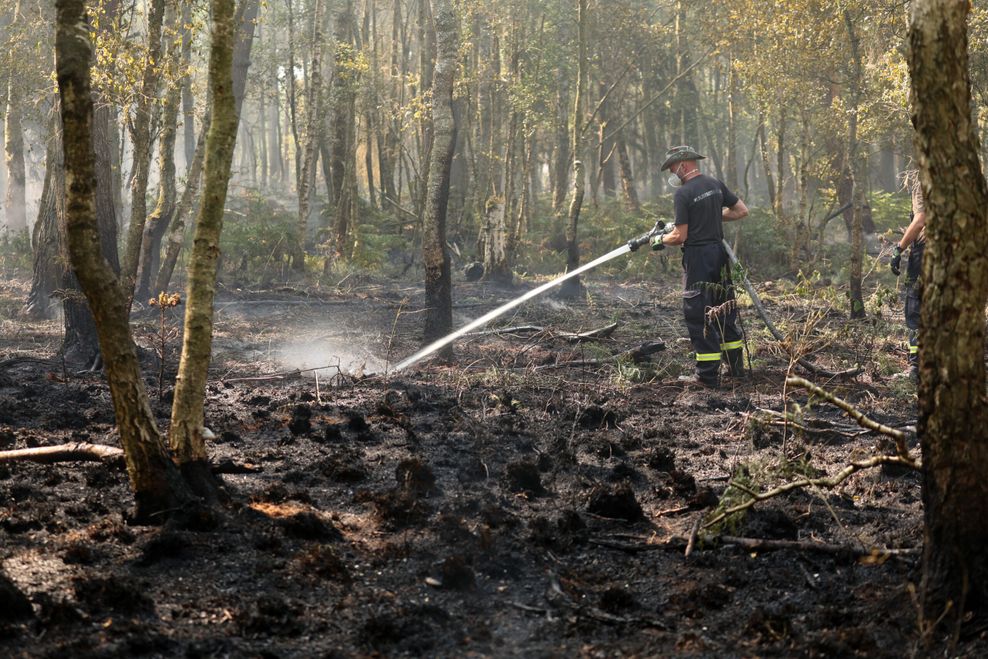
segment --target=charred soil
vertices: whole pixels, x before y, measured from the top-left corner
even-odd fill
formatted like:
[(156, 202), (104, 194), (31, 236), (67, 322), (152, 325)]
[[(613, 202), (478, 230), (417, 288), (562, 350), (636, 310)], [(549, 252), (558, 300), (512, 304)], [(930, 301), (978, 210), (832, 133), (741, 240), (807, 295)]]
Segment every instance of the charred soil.
[[(912, 584), (919, 582), (918, 554), (879, 551), (922, 546), (919, 474), (876, 469), (856, 475), (834, 490), (805, 489), (758, 504), (723, 527), (692, 531), (716, 508), (742, 492), (728, 487), (731, 478), (761, 490), (807, 473), (834, 473), (850, 460), (885, 450), (878, 435), (862, 431), (838, 411), (783, 386), (790, 359), (762, 333), (753, 313), (745, 311), (755, 366), (752, 379), (711, 391), (676, 381), (690, 366), (678, 295), (672, 284), (596, 284), (579, 302), (544, 299), (525, 306), (502, 324), (538, 328), (469, 337), (457, 344), (455, 364), (423, 363), (389, 376), (381, 368), (416, 349), (422, 292), (369, 281), (346, 292), (226, 291), (217, 304), (217, 332), (206, 408), (212, 464), (221, 466), (231, 500), (208, 524), (147, 527), (128, 523), (131, 494), (119, 463), (0, 463), (0, 654), (8, 656), (660, 656), (836, 656), (901, 657), (921, 647)], [(109, 391), (100, 373), (75, 373), (58, 359), (59, 325), (4, 320), (0, 352), (0, 451), (80, 441), (117, 446)], [(890, 313), (847, 332), (843, 317), (825, 315), (806, 330), (807, 305), (779, 293), (768, 307), (800, 329), (814, 359), (839, 371), (869, 349), (872, 366), (852, 382), (822, 383), (887, 425), (906, 427), (915, 420), (910, 384), (886, 377), (906, 361)], [(457, 326), (518, 293), (471, 282), (457, 285)], [(148, 389), (161, 427), (167, 426), (178, 339), (169, 337), (160, 385), (154, 363), (147, 368)], [(668, 348), (645, 361), (610, 360), (611, 356), (659, 338)], [(809, 548), (743, 548), (723, 536), (796, 541)], [(620, 325), (608, 339), (579, 343), (564, 335), (613, 323)], [(154, 354), (158, 318), (138, 321), (137, 340)], [(985, 652), (984, 639), (963, 640), (961, 652)], [(16, 281), (3, 286), (8, 303), (25, 292)], [(846, 547), (844, 552), (815, 551), (813, 544)]]

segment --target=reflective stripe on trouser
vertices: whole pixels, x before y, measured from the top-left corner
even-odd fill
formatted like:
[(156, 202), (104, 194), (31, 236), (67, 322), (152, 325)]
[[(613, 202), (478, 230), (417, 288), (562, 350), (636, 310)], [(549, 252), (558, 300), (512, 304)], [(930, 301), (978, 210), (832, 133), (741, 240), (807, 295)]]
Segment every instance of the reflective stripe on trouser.
[(721, 344), (721, 349), (725, 356), (732, 375), (740, 375), (744, 373), (743, 352), (743, 340), (725, 342)]
[[(685, 272), (684, 293), (684, 315), (692, 346), (697, 358), (696, 365), (697, 375), (703, 380), (718, 381), (722, 345), (740, 345), (742, 338), (737, 322), (737, 308), (722, 309), (712, 320), (707, 315), (708, 310), (719, 308), (734, 297), (728, 258), (722, 246), (718, 243), (685, 247), (683, 255), (683, 264)], [(740, 350), (731, 348), (727, 354), (731, 364), (741, 365)]]

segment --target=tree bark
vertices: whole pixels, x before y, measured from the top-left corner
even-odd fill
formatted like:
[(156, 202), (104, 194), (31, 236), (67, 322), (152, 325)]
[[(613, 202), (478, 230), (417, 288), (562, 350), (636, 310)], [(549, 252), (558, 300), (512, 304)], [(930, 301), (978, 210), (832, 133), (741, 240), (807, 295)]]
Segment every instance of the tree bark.
[[(424, 327), (425, 344), (447, 335), (452, 329), (452, 312), (450, 259), (446, 245), (446, 220), (449, 195), (451, 160), (453, 156), (457, 128), (452, 106), (452, 100), (458, 44), (458, 22), (450, 0), (436, 0), (435, 23), (438, 55), (433, 75), (432, 98), (432, 140), (430, 172), (423, 222), (423, 260), (425, 267), (426, 312)], [(448, 345), (441, 354), (447, 357), (452, 354)]]
[[(144, 230), (147, 219), (147, 206), (146, 197), (151, 165), (151, 148), (152, 142), (151, 127), (154, 111), (150, 100), (156, 98), (161, 74), (161, 64), (160, 60), (164, 11), (164, 0), (150, 0), (148, 20), (148, 49), (132, 122), (133, 162), (132, 170), (130, 219), (122, 267), (123, 282), (130, 281), (129, 288), (133, 288), (138, 267)], [(128, 299), (132, 298), (133, 291), (129, 291)]]
[[(585, 188), (584, 167), (580, 156), (582, 151), (583, 141), (582, 137), (586, 122), (583, 105), (587, 87), (588, 74), (587, 49), (587, 26), (588, 0), (578, 0), (578, 42), (577, 85), (574, 106), (571, 150), (573, 158), (573, 195), (569, 208), (568, 221), (566, 227), (567, 271), (572, 271), (578, 268), (580, 259), (578, 236), (578, 229)], [(574, 276), (564, 282), (560, 288), (560, 295), (564, 297), (576, 297), (584, 292), (579, 276)]]
[(181, 15), (182, 23), (181, 36), (181, 58), (183, 69), (188, 72), (183, 77), (181, 83), (183, 134), (183, 145), (186, 170), (190, 167), (195, 155), (196, 144), (195, 123), (195, 101), (192, 88), (192, 77), (190, 73), (192, 54), (192, 32), (191, 28), (193, 0), (183, 0)]
[(623, 137), (619, 135), (616, 145), (616, 150), (620, 168), (622, 187), (628, 209), (637, 214), (641, 212), (641, 205), (636, 188), (630, 160), (626, 144)]
[[(22, 125), (22, 104), (21, 91), (17, 80), (16, 67), (11, 64), (6, 87), (6, 109), (4, 115), (4, 140), (6, 175), (6, 186), (3, 206), (6, 229), (12, 233), (21, 233), (27, 230), (26, 211), (26, 170), (24, 152), (24, 139)], [(13, 13), (12, 27), (21, 21), (21, 0), (17, 0)], [(17, 47), (12, 47), (10, 53), (12, 59), (16, 57)]]
[(38, 216), (32, 233), (33, 263), (32, 283), (24, 311), (27, 317), (34, 320), (51, 319), (55, 314), (55, 308), (51, 298), (52, 293), (61, 285), (62, 269), (59, 264), (60, 244), (59, 229), (64, 211), (64, 180), (61, 135), (58, 118), (53, 116), (48, 132), (43, 189), (39, 204)]
[(335, 208), (333, 227), (333, 247), (335, 259), (347, 259), (350, 255), (349, 237), (355, 217), (356, 197), (356, 121), (355, 106), (357, 83), (356, 50), (354, 46), (353, 25), (354, 21), (353, 0), (343, 0), (336, 16), (334, 33), (335, 49), (335, 70), (331, 87), (331, 125), (329, 129), (331, 166), (333, 177)]
[(920, 335), (919, 432), (923, 457), (925, 542), (923, 565), (923, 603), (929, 620), (938, 620), (948, 602), (952, 605), (947, 621), (962, 620), (967, 610), (983, 616), (988, 605), (988, 500), (988, 420), (984, 401), (986, 380), (983, 358), (985, 331), (984, 311), (988, 296), (988, 190), (978, 157), (979, 143), (972, 115), (966, 28), (970, 4), (953, 0), (914, 0), (910, 19), (907, 56), (911, 74), (912, 120), (915, 128), (914, 139), (927, 211)]
[(220, 236), (238, 124), (233, 72), (235, 29), (233, 6), (229, 0), (211, 0), (212, 30), (209, 65), (209, 87), (211, 95), (211, 119), (207, 139), (202, 203), (196, 221), (189, 266), (183, 341), (171, 418), (170, 443), (177, 461), (194, 490), (202, 496), (213, 497), (215, 483), (209, 470), (203, 432), (207, 372), (211, 357), (213, 310)]
[(296, 243), (292, 259), (292, 268), (297, 272), (304, 272), (304, 266), (308, 221), (311, 205), (312, 189), (314, 185), (317, 150), (320, 140), (322, 96), (321, 92), (323, 43), (322, 36), (322, 0), (314, 0), (312, 33), (314, 48), (309, 79), (308, 100), (306, 107), (306, 125), (304, 151), (298, 183), (298, 211), (296, 229)]
[(188, 501), (190, 496), (165, 450), (147, 398), (128, 321), (128, 296), (110, 265), (101, 254), (96, 209), (96, 175), (91, 130), (93, 111), (89, 68), (92, 52), (83, 0), (57, 0), (56, 67), (63, 123), (63, 144), (66, 175), (66, 224), (69, 250), (73, 265), (96, 319), (114, 407), (116, 421), (137, 506), (136, 517), (139, 521), (166, 518), (167, 512)]
[[(165, 98), (162, 113), (161, 131), (159, 137), (159, 180), (157, 202), (146, 222), (141, 248), (135, 295), (138, 300), (145, 300), (161, 291), (151, 290), (152, 283), (157, 274), (160, 262), (161, 242), (168, 228), (175, 210), (177, 192), (176, 181), (175, 151), (177, 140), (179, 109), (183, 85), (170, 85)], [(174, 27), (176, 17), (174, 9), (170, 4), (166, 12), (165, 24), (170, 28)], [(166, 50), (168, 58), (175, 58), (180, 54), (173, 40)]]
[(851, 168), (853, 190), (852, 194), (851, 249), (850, 259), (849, 286), (850, 318), (855, 319), (865, 317), (865, 311), (862, 284), (864, 249), (862, 227), (862, 217), (865, 212), (865, 191), (867, 184), (866, 159), (859, 154), (858, 131), (858, 114), (861, 94), (862, 76), (862, 66), (859, 40), (850, 12), (845, 9), (843, 13), (848, 37), (851, 66), (847, 142), (848, 162)]

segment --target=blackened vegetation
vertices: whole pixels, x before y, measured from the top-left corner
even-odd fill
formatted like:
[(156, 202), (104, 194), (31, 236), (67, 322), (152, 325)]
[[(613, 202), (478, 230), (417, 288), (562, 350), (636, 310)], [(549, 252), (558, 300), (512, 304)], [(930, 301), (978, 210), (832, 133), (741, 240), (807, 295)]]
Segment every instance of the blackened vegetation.
[[(124, 471), (102, 463), (0, 463), (0, 655), (55, 656), (497, 656), (900, 656), (918, 637), (907, 585), (919, 577), (910, 555), (861, 562), (852, 556), (790, 551), (753, 551), (700, 537), (688, 560), (682, 556), (695, 522), (721, 503), (731, 474), (745, 474), (744, 486), (757, 489), (782, 460), (782, 431), (748, 416), (757, 408), (781, 409), (780, 371), (767, 369), (743, 390), (693, 391), (660, 374), (650, 383), (622, 381), (604, 367), (563, 373), (464, 368), (466, 364), (547, 363), (569, 344), (522, 345), (496, 336), (458, 346), (459, 365), (330, 385), (302, 379), (211, 382), (206, 408), (211, 462), (246, 467), (224, 477), (232, 500), (202, 524), (172, 523), (158, 528), (128, 523), (130, 496)], [(858, 546), (917, 547), (921, 541), (918, 475), (875, 471), (858, 475), (838, 491), (801, 491), (758, 505), (723, 531), (729, 535)], [(0, 449), (56, 444), (76, 439), (116, 445), (107, 391), (99, 374), (63, 376), (56, 366), (24, 362), (0, 375)], [(874, 435), (825, 434), (808, 417), (847, 422), (816, 404), (805, 412), (812, 435), (786, 437), (788, 456), (811, 448), (813, 468), (832, 473), (850, 457), (877, 449)], [(235, 333), (237, 351), (253, 350), (241, 337), (262, 335), (245, 315), (218, 333), (217, 372), (246, 377), (284, 369), (224, 348), (224, 338)], [(875, 384), (865, 403), (889, 423), (907, 423), (910, 406)], [(365, 333), (393, 325), (393, 310), (376, 316), (356, 307), (350, 320)], [(658, 365), (687, 367), (687, 357), (669, 350)], [(405, 353), (415, 335), (410, 318), (399, 327)], [(630, 345), (650, 336), (651, 325), (621, 338)], [(983, 654), (984, 642), (974, 639), (963, 649), (972, 656)], [(538, 318), (539, 325), (577, 324), (568, 318)], [(815, 473), (802, 463), (792, 474)]]

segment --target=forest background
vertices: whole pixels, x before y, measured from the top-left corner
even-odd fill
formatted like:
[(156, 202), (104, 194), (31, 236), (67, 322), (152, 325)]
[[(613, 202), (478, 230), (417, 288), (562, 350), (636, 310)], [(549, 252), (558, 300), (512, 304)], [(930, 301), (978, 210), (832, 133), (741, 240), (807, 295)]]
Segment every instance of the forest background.
[[(603, 253), (670, 215), (670, 188), (659, 168), (667, 147), (686, 142), (707, 156), (704, 168), (738, 192), (754, 213), (733, 240), (743, 261), (764, 277), (788, 274), (836, 282), (847, 289), (852, 315), (863, 313), (867, 296), (879, 301), (893, 283), (877, 278), (861, 289), (883, 244), (873, 236), (907, 223), (909, 209), (900, 174), (912, 166), (905, 40), (907, 12), (901, 2), (784, 2), (495, 2), (455, 2), (458, 32), (453, 110), (458, 124), (451, 167), (447, 234), (455, 266), (481, 260), (489, 279), (508, 282), (513, 274), (557, 274), (567, 266), (567, 242), (589, 257)], [(334, 283), (358, 269), (404, 275), (418, 271), (432, 142), (431, 97), (437, 45), (430, 1), (248, 0), (239, 6), (239, 123), (220, 274), (245, 286), (308, 276)], [(97, 140), (104, 145), (124, 271), (138, 278), (138, 302), (169, 287), (171, 265), (161, 246), (169, 227), (177, 246), (186, 233), (202, 166), (195, 167), (196, 144), (208, 120), (205, 67), (209, 18), (206, 2), (101, 0), (93, 6), (96, 47)], [(57, 214), (57, 199), (45, 196), (46, 180), (59, 177), (56, 93), (53, 76), (53, 8), (46, 2), (16, 0), (0, 10), (5, 49), (0, 54), (0, 96), (6, 157), (1, 172), (4, 266), (25, 268), (34, 251), (35, 284), (30, 309), (41, 316), (52, 313), (49, 295), (60, 285), (51, 265), (57, 231), (41, 231)], [(969, 24), (972, 91), (981, 109), (988, 94), (986, 7), (976, 1)], [(659, 267), (654, 259), (623, 259), (609, 266), (610, 273), (641, 277)], [(584, 162), (586, 200), (573, 216), (573, 161)], [(982, 108), (977, 117), (980, 135), (988, 125)]]

